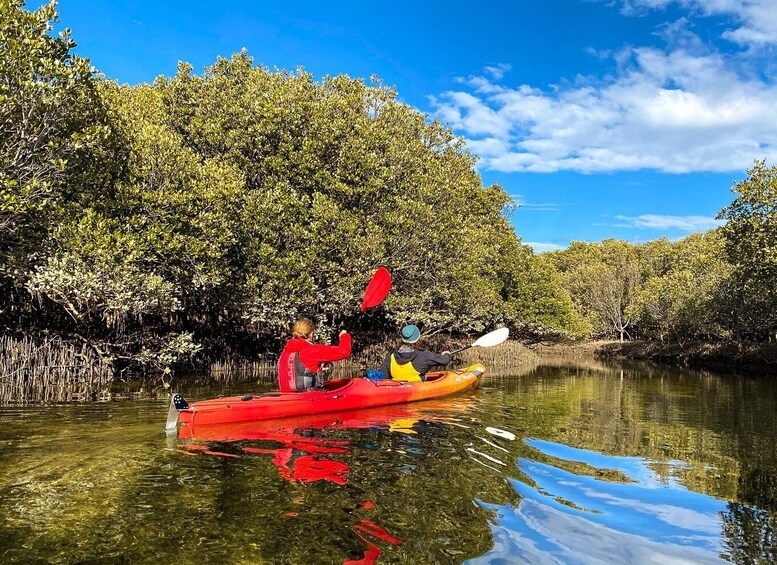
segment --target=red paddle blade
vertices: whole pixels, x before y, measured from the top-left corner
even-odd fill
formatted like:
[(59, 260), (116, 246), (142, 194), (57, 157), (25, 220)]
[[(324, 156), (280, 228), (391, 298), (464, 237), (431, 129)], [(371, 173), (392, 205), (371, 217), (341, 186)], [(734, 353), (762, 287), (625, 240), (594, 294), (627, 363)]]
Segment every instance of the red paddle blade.
[(365, 312), (368, 309), (379, 305), (386, 298), (391, 288), (392, 282), (392, 278), (388, 270), (381, 266), (375, 273), (369, 283), (365, 291), (361, 308), (361, 312)]

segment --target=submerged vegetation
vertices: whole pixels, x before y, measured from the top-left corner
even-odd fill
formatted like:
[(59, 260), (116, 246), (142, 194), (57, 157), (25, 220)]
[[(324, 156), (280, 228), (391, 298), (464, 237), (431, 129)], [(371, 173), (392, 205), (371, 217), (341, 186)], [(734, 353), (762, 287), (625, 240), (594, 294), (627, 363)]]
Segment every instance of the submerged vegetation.
[(350, 320), (367, 279), (382, 264), (394, 274), (395, 288), (384, 306), (361, 326), (383, 336), (409, 319), (423, 326), (425, 333), (470, 334), (498, 324), (510, 325), (514, 335), (580, 338), (590, 335), (663, 340), (710, 339), (771, 339), (777, 329), (777, 243), (775, 211), (777, 171), (759, 162), (737, 189), (737, 199), (721, 213), (725, 227), (674, 243), (663, 240), (636, 246), (624, 242), (574, 243), (568, 250), (537, 256), (521, 242), (507, 218), (513, 202), (499, 185), (484, 186), (474, 167), (476, 159), (449, 129), (400, 101), (393, 88), (343, 76), (315, 78), (306, 72), (269, 71), (243, 52), (218, 60), (200, 75), (183, 63), (174, 77), (159, 77), (154, 83), (123, 87), (104, 77), (73, 51), (75, 44), (67, 31), (55, 36), (56, 8), (54, 1), (30, 12), (21, 0), (1, 0), (0, 13), (0, 333), (41, 340), (52, 336), (89, 350), (114, 367), (160, 370), (170, 366), (272, 350), (293, 318), (304, 314), (318, 320), (323, 334)]

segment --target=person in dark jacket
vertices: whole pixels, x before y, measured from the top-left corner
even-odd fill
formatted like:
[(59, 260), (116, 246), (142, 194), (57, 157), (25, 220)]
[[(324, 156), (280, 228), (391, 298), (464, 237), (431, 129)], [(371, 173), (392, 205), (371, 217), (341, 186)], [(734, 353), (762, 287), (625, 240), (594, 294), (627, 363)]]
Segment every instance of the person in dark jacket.
[(451, 360), (451, 354), (446, 351), (441, 354), (419, 349), (413, 346), (420, 340), (420, 330), (414, 325), (407, 325), (401, 330), (402, 344), (395, 352), (388, 352), (379, 370), (387, 377), (395, 380), (406, 381), (426, 381), (426, 373), (431, 367), (439, 365), (447, 365)]
[(291, 339), (286, 343), (278, 363), (278, 373), (280, 390), (284, 392), (300, 392), (316, 388), (322, 384), (321, 373), (321, 364), (348, 358), (351, 353), (352, 340), (350, 335), (344, 330), (339, 333), (339, 343), (334, 346), (313, 343), (312, 339), (315, 332), (315, 326), (311, 320), (303, 318), (296, 321), (293, 328)]

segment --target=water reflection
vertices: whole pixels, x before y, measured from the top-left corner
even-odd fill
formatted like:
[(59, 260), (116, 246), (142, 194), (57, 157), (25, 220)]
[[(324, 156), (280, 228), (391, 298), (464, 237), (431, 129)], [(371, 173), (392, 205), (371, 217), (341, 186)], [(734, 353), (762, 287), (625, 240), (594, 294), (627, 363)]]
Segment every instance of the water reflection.
[[(342, 440), (329, 440), (317, 437), (314, 428), (303, 429), (304, 423), (298, 421), (284, 423), (268, 422), (245, 423), (235, 426), (211, 426), (203, 430), (190, 427), (183, 429), (180, 437), (189, 439), (181, 442), (178, 448), (179, 452), (188, 455), (199, 453), (207, 455), (236, 458), (246, 454), (272, 455), (272, 462), (278, 469), (280, 476), (287, 480), (296, 480), (307, 483), (322, 480), (327, 480), (337, 484), (347, 485), (348, 467), (346, 463), (329, 458), (322, 454), (349, 454), (348, 441)], [(274, 447), (254, 447), (253, 442), (268, 442), (281, 445)], [(221, 444), (230, 443), (226, 452)], [(217, 443), (212, 447), (209, 443)]]
[[(201, 454), (233, 458), (238, 458), (245, 454), (260, 454), (273, 455), (272, 461), (284, 479), (301, 481), (305, 483), (326, 480), (345, 486), (349, 471), (348, 464), (322, 454), (348, 455), (351, 451), (349, 440), (327, 439), (324, 435), (334, 430), (350, 430), (387, 431), (397, 435), (385, 450), (402, 454), (421, 455), (423, 451), (420, 441), (410, 436), (420, 433), (434, 435), (434, 424), (454, 423), (455, 419), (445, 413), (465, 412), (473, 405), (465, 400), (446, 400), (330, 414), (320, 414), (284, 419), (216, 425), (183, 426), (178, 433), (179, 444), (177, 450), (186, 455)], [(378, 449), (367, 442), (361, 445), (367, 449)], [(412, 470), (413, 465), (404, 465), (403, 471)], [(277, 444), (266, 448), (267, 443)]]
[(473, 563), (490, 562), (511, 556), (539, 562), (589, 563), (604, 561), (625, 563), (646, 562), (706, 562), (718, 560), (723, 547), (720, 535), (722, 522), (721, 517), (727, 504), (712, 497), (692, 492), (677, 483), (664, 484), (650, 467), (650, 462), (640, 458), (612, 457), (547, 441), (527, 440), (526, 444), (552, 458), (580, 462), (595, 468), (618, 471), (631, 481), (613, 483), (596, 476), (572, 473), (556, 466), (523, 458), (518, 458), (518, 467), (524, 476), (524, 480), (510, 479), (511, 484), (522, 499), (517, 506), (480, 503), (498, 515), (492, 529), (496, 543), (494, 549)]
[[(455, 413), (465, 413), (473, 404), (465, 399), (429, 402), (331, 414), (321, 414), (276, 420), (201, 426), (183, 426), (178, 435), (179, 443), (177, 449), (180, 454), (239, 458), (246, 455), (270, 455), (281, 477), (286, 480), (307, 484), (319, 481), (326, 481), (343, 486), (348, 484), (349, 467), (346, 458), (352, 451), (350, 441), (325, 437), (330, 432), (341, 430), (387, 431), (395, 436), (383, 450), (404, 455), (418, 456), (424, 453), (422, 442), (412, 436), (420, 433), (434, 435), (435, 424), (455, 423)], [(367, 546), (359, 558), (342, 560), (345, 565), (372, 565), (383, 553), (377, 541), (394, 546), (402, 545), (402, 540), (388, 532), (384, 527), (369, 519), (362, 518), (349, 529)], [(401, 463), (400, 470), (404, 475), (413, 472), (415, 464)], [(364, 501), (357, 507), (363, 511), (375, 508), (374, 502)], [(361, 448), (376, 450), (381, 448), (368, 442), (363, 442)], [(285, 515), (290, 518), (299, 517), (299, 512), (287, 511)], [(348, 514), (353, 514), (353, 510), (345, 509)]]
[[(392, 563), (607, 562), (775, 562), (777, 495), (777, 383), (668, 370), (655, 366), (568, 361), (518, 374), (490, 374), (479, 391), (427, 403), (282, 421), (180, 429), (180, 437), (165, 440), (162, 431), (167, 404), (161, 399), (95, 405), (0, 408), (0, 562), (179, 562)], [(192, 399), (258, 391), (229, 384), (189, 392)]]

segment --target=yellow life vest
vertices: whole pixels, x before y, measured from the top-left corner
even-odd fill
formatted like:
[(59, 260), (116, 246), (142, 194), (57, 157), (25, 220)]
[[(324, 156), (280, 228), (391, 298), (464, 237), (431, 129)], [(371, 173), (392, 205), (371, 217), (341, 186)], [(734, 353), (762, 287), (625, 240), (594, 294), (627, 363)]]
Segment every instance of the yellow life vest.
[(395, 354), (392, 354), (390, 360), (390, 366), (391, 378), (394, 380), (412, 382), (421, 381), (421, 375), (413, 366), (412, 362), (408, 362), (404, 364), (399, 364), (396, 359)]

